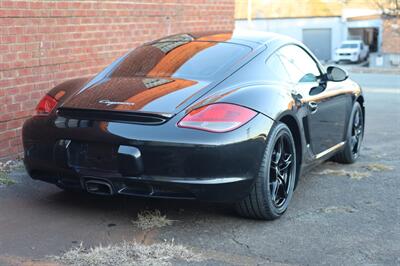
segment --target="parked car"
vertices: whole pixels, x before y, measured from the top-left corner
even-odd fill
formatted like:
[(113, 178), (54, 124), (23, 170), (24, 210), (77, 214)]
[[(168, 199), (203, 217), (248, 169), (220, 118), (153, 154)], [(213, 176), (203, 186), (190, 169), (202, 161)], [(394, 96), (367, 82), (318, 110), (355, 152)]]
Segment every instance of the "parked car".
[(226, 33), (196, 33), (175, 35), (142, 45), (118, 59), (93, 78), (79, 78), (60, 84), (48, 92), (38, 104), (35, 115), (26, 121), (23, 127), (24, 163), (31, 178), (52, 183), (66, 190), (80, 190), (100, 195), (123, 195), (164, 198), (192, 199), (234, 203), (240, 215), (260, 219), (276, 219), (286, 211), (301, 173), (330, 158), (342, 163), (352, 163), (358, 158), (364, 131), (364, 99), (360, 86), (350, 79), (345, 71), (333, 65), (325, 69), (310, 51), (302, 44), (291, 38), (275, 34), (230, 32)]
[(364, 44), (363, 41), (357, 40), (348, 40), (350, 41), (346, 41), (342, 42), (342, 43), (338, 49), (336, 49), (334, 59), (335, 63), (338, 63), (342, 61), (359, 62), (361, 62), (367, 59), (369, 55), (369, 46)]

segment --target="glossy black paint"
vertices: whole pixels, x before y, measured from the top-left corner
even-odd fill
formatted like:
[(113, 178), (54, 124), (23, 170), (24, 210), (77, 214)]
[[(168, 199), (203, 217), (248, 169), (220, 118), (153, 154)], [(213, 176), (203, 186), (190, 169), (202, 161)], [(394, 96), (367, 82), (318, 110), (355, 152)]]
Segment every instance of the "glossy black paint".
[[(101, 181), (111, 185), (111, 194), (125, 194), (138, 196), (182, 198), (230, 202), (237, 201), (247, 195), (258, 172), (270, 128), (277, 122), (287, 123), (295, 138), (298, 164), (303, 171), (332, 156), (342, 148), (353, 103), (358, 100), (363, 106), (361, 87), (349, 79), (339, 82), (333, 82), (323, 78), (327, 73), (305, 46), (289, 38), (273, 34), (228, 33), (184, 34), (165, 38), (146, 44), (142, 49), (159, 59), (142, 58), (150, 63), (143, 64), (133, 71), (129, 62), (142, 54), (131, 52), (117, 60), (95, 77), (72, 80), (57, 86), (48, 93), (60, 101), (55, 110), (48, 116), (34, 116), (26, 121), (23, 128), (23, 141), (25, 153), (25, 166), (32, 177), (67, 188), (88, 189), (87, 181)], [(231, 103), (247, 107), (259, 113), (253, 119), (238, 129), (224, 133), (213, 133), (191, 129), (180, 128), (176, 125), (189, 111), (204, 105), (218, 102)], [(295, 83), (277, 77), (268, 61), (289, 44), (303, 49), (314, 61), (321, 75), (310, 81)], [(242, 47), (247, 51), (230, 64), (205, 77), (178, 76), (179, 69), (191, 60), (195, 60), (211, 49), (215, 49), (222, 43)], [(215, 65), (217, 58), (205, 58)], [(142, 76), (131, 76), (130, 73), (138, 73), (139, 68)], [(319, 87), (318, 93), (310, 93), (314, 87)], [(169, 73), (160, 77), (159, 73)]]

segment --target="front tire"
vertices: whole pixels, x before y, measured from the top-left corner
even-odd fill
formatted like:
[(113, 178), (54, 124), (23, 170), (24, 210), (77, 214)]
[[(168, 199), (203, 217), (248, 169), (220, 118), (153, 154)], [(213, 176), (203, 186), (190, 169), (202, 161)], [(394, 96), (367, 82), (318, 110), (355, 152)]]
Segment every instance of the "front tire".
[(362, 109), (360, 104), (357, 101), (354, 105), (352, 110), (347, 133), (347, 138), (346, 143), (344, 149), (334, 156), (333, 160), (340, 163), (349, 164), (354, 163), (358, 159), (360, 151), (364, 133), (364, 117)]
[(244, 217), (267, 220), (273, 220), (278, 218), (283, 215), (287, 208), (292, 197), (296, 178), (296, 153), (294, 140), (290, 130), (284, 123), (278, 123), (272, 128), (268, 137), (266, 147), (260, 167), (258, 175), (252, 188), (249, 195), (236, 204), (236, 209), (239, 214)]

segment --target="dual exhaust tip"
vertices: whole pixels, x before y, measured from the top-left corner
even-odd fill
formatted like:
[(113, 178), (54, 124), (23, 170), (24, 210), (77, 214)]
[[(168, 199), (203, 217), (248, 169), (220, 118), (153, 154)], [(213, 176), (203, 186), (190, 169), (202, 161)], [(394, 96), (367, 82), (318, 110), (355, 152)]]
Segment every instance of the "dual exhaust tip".
[(105, 181), (99, 180), (88, 180), (86, 181), (85, 182), (85, 187), (87, 191), (88, 192), (92, 194), (110, 196), (114, 194), (114, 192), (113, 188), (111, 184)]

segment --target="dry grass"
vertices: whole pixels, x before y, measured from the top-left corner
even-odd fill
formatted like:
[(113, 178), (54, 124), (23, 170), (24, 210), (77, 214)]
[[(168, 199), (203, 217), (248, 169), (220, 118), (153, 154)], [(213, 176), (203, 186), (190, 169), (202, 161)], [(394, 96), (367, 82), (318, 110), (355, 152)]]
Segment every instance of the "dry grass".
[(331, 207), (322, 208), (318, 211), (325, 213), (353, 213), (357, 211), (357, 210), (351, 207), (345, 206), (329, 206)]
[(111, 266), (118, 265), (122, 266), (145, 265), (170, 265), (174, 264), (174, 261), (193, 262), (202, 261), (202, 256), (181, 245), (177, 245), (172, 242), (158, 243), (147, 246), (133, 242), (132, 243), (124, 242), (123, 244), (104, 247), (101, 246), (88, 249), (83, 248), (82, 243), (80, 247), (72, 249), (60, 256), (51, 257), (52, 260), (63, 264), (77, 266)]
[(160, 228), (165, 226), (172, 225), (174, 221), (167, 218), (166, 215), (162, 215), (160, 211), (159, 210), (156, 210), (152, 211), (143, 211), (137, 214), (137, 220), (131, 222), (134, 224), (138, 227), (143, 230), (146, 230), (154, 228)]
[(366, 172), (352, 171), (348, 171), (341, 169), (326, 169), (317, 173), (319, 175), (327, 175), (342, 176), (346, 176), (352, 178), (350, 179), (358, 180), (362, 179), (362, 178), (370, 176), (370, 173)]
[(4, 162), (0, 162), (0, 172), (4, 172), (8, 173), (23, 166), (21, 161), (15, 160), (11, 160)]
[(379, 172), (382, 171), (390, 171), (394, 169), (393, 167), (384, 164), (376, 163), (372, 163), (364, 166), (362, 167), (366, 169), (369, 171)]
[[(393, 167), (383, 164), (377, 163), (370, 163), (372, 164), (367, 164), (360, 167), (361, 168), (365, 170), (366, 171), (358, 171), (356, 170), (350, 171), (342, 169), (335, 169), (329, 168), (316, 173), (318, 175), (325, 175), (342, 176), (346, 176), (352, 179), (356, 180), (360, 180), (365, 177), (371, 176), (371, 172), (373, 172), (390, 171), (394, 169)], [(328, 164), (335, 168), (336, 164)]]

